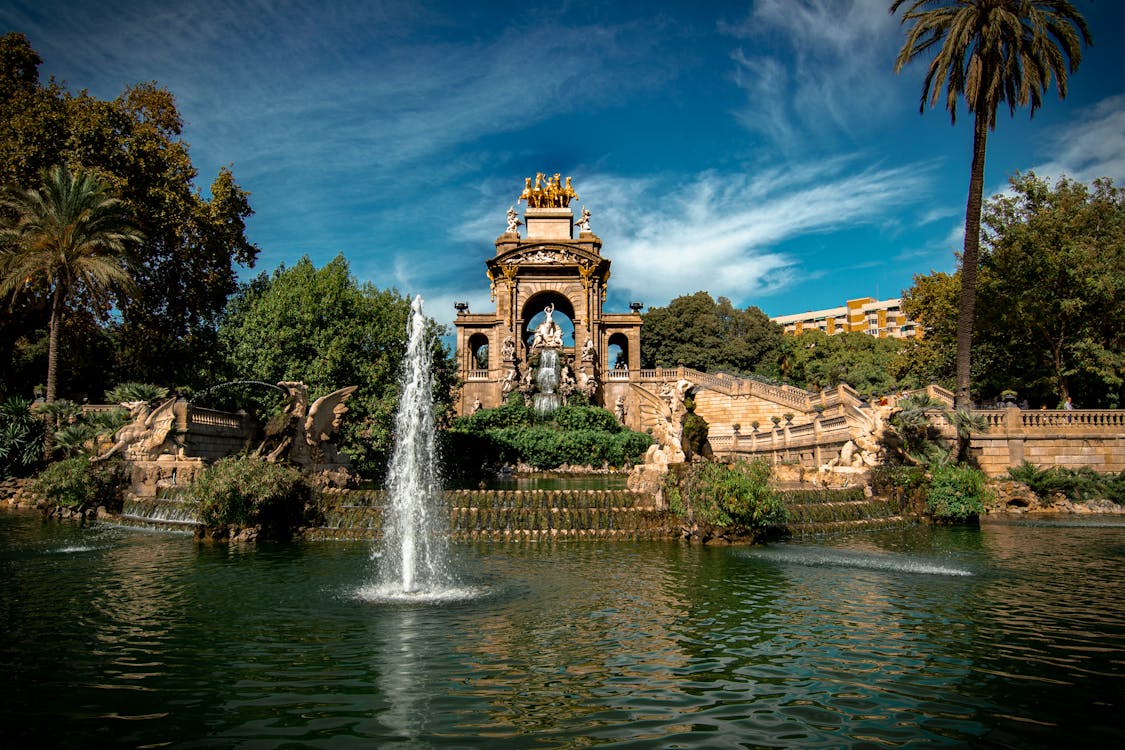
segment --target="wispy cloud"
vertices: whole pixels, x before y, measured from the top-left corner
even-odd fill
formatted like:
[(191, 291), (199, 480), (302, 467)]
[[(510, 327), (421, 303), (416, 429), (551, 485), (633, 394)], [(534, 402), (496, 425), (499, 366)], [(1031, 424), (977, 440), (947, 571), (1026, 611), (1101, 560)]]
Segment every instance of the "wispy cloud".
[(873, 116), (897, 104), (889, 94), (896, 84), (889, 72), (896, 38), (897, 22), (888, 14), (886, 0), (758, 0), (742, 23), (719, 25), (722, 32), (746, 40), (750, 48), (739, 47), (730, 55), (734, 65), (733, 79), (746, 93), (746, 101), (737, 113), (738, 120), (752, 130), (762, 133), (783, 150), (790, 153), (797, 144), (807, 146), (809, 136), (828, 137), (841, 131), (853, 136), (869, 127)]
[(1032, 168), (1039, 175), (1053, 180), (1063, 175), (1084, 182), (1090, 182), (1096, 178), (1111, 177), (1119, 186), (1125, 183), (1125, 95), (1115, 95), (1107, 98), (1077, 115), (1073, 120), (1054, 133), (1051, 139), (1053, 156), (1051, 160)]
[(759, 173), (753, 176), (708, 172), (669, 187), (661, 178), (632, 179), (607, 175), (586, 179), (584, 197), (599, 210), (593, 225), (612, 254), (617, 285), (653, 305), (665, 304), (674, 297), (704, 289), (746, 305), (758, 297), (782, 291), (813, 269), (802, 268), (800, 259), (776, 248), (800, 236), (879, 222), (884, 214), (917, 199), (926, 193), (927, 172), (916, 164), (897, 168), (875, 167), (848, 172), (849, 160), (842, 159)]

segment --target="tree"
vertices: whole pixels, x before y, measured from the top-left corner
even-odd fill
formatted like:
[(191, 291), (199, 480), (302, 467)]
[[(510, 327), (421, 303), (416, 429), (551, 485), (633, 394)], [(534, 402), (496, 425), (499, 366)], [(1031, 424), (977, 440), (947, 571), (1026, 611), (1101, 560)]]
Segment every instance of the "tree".
[(56, 399), (58, 372), (58, 341), (65, 305), (74, 297), (80, 297), (97, 312), (108, 312), (108, 296), (114, 287), (127, 288), (131, 283), (125, 257), (130, 245), (140, 241), (120, 200), (109, 195), (105, 185), (92, 173), (79, 169), (73, 173), (61, 165), (43, 173), (43, 186), (39, 189), (5, 191), (0, 206), (13, 213), (14, 219), (0, 227), (0, 239), (6, 246), (0, 259), (0, 296), (42, 293), (49, 301), (49, 344), (46, 396), (48, 402)]
[(960, 291), (960, 273), (931, 272), (927, 275), (915, 274), (913, 286), (903, 293), (902, 308), (910, 318), (923, 328), (923, 338), (909, 340), (892, 365), (893, 374), (900, 379), (911, 379), (920, 384), (934, 383), (952, 389), (956, 381), (956, 362), (957, 307)]
[[(278, 382), (285, 380), (303, 381), (309, 388), (310, 401), (341, 387), (358, 384), (359, 388), (348, 402), (349, 412), (344, 421), (341, 446), (355, 461), (362, 474), (370, 476), (384, 469), (384, 455), (391, 445), (394, 416), (398, 398), (400, 368), (405, 354), (410, 301), (393, 290), (380, 290), (368, 283), (360, 285), (350, 274), (348, 262), (341, 254), (318, 270), (307, 256), (291, 268), (280, 267), (272, 275), (260, 274), (232, 299), (218, 333), (229, 378)], [(443, 413), (451, 400), (456, 375), (450, 355), (438, 337), (444, 333), (436, 324), (432, 325), (437, 406)]]
[(986, 250), (981, 259), (980, 297), (989, 314), (981, 319), (979, 336), (982, 344), (1009, 365), (993, 369), (986, 383), (994, 393), (1009, 387), (1052, 406), (1071, 396), (1081, 405), (1119, 405), (1122, 400), (1125, 377), (1125, 190), (1114, 187), (1111, 180), (1096, 180), (1092, 187), (1061, 177), (1052, 188), (1045, 180), (1031, 173), (1011, 178), (1011, 193), (994, 196), (984, 209)]
[(830, 335), (813, 329), (790, 339), (787, 356), (790, 382), (812, 391), (846, 382), (866, 397), (893, 392), (902, 386), (892, 374), (892, 363), (907, 343), (900, 339), (880, 338), (857, 332)]
[[(197, 385), (209, 379), (215, 350), (215, 330), (228, 298), (238, 287), (236, 265), (253, 266), (259, 249), (245, 239), (245, 219), (252, 214), (247, 193), (238, 186), (229, 168), (220, 169), (205, 198), (194, 185), (198, 174), (191, 161), (173, 94), (151, 82), (129, 87), (114, 100), (102, 101), (83, 91), (73, 96), (53, 80), (41, 85), (38, 70), (41, 60), (24, 35), (10, 32), (0, 39), (0, 182), (30, 189), (43, 169), (63, 162), (97, 173), (126, 204), (143, 239), (136, 252), (132, 293), (113, 298), (119, 314), (109, 329), (115, 356), (101, 363), (102, 370), (120, 369), (124, 378), (110, 373), (105, 382), (133, 377), (155, 382)], [(26, 304), (14, 312), (20, 323), (0, 321), (0, 357), (12, 360), (47, 322), (48, 311)]]
[(1066, 95), (1068, 73), (1073, 73), (1080, 63), (1082, 45), (1092, 42), (1086, 22), (1069, 1), (1055, 0), (894, 0), (889, 8), (892, 14), (907, 4), (901, 23), (910, 24), (895, 63), (895, 72), (932, 49), (937, 49), (923, 82), (920, 111), (937, 104), (945, 93), (945, 104), (955, 124), (958, 99), (964, 98), (968, 111), (974, 115), (973, 150), (966, 213), (958, 310), (955, 403), (963, 409), (969, 407), (972, 335), (975, 309), (985, 160), (988, 133), (995, 129), (996, 113), (1001, 104), (1007, 104), (1013, 117), (1017, 106), (1029, 106), (1032, 116), (1042, 103), (1042, 95), (1055, 79), (1062, 99)]
[(641, 331), (642, 367), (674, 367), (680, 364), (707, 372), (726, 371), (748, 374), (771, 365), (776, 358), (781, 342), (781, 327), (774, 323), (757, 307), (749, 307), (744, 310), (735, 309), (729, 299), (721, 296), (717, 303), (706, 291), (674, 298), (666, 308), (650, 308), (644, 315)]

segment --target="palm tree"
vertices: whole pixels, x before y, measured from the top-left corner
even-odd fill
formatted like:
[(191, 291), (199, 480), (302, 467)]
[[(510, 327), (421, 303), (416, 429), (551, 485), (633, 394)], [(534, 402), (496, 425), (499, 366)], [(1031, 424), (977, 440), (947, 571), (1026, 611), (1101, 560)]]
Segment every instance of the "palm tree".
[(996, 113), (1001, 103), (1006, 103), (1013, 117), (1017, 106), (1029, 106), (1032, 116), (1042, 103), (1042, 96), (1054, 77), (1062, 99), (1066, 94), (1068, 73), (1073, 73), (1080, 63), (1082, 45), (1092, 43), (1087, 24), (1070, 2), (1059, 0), (894, 0), (889, 9), (892, 14), (908, 4), (901, 24), (910, 24), (895, 63), (895, 72), (931, 49), (937, 50), (924, 79), (920, 110), (937, 105), (945, 94), (945, 104), (955, 124), (958, 99), (963, 98), (974, 119), (973, 152), (966, 212), (958, 313), (955, 404), (959, 408), (970, 407), (970, 356), (975, 303), (986, 146), (989, 131), (995, 128)]
[(105, 184), (93, 173), (80, 169), (73, 172), (60, 165), (43, 171), (40, 189), (7, 188), (0, 197), (3, 221), (0, 225), (0, 297), (10, 295), (13, 303), (20, 294), (45, 293), (50, 305), (48, 364), (46, 401), (55, 401), (57, 389), (58, 337), (66, 304), (72, 297), (83, 295), (85, 302), (104, 312), (108, 307), (108, 293), (113, 287), (130, 288), (131, 278), (124, 264), (129, 244), (139, 241), (122, 202), (108, 194)]

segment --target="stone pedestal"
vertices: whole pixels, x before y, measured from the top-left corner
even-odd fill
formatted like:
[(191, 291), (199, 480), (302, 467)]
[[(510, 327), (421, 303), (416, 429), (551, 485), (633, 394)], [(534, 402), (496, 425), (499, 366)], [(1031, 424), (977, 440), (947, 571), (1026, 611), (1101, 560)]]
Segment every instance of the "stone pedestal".
[(526, 240), (550, 239), (568, 241), (573, 238), (573, 211), (569, 208), (529, 208), (525, 209)]

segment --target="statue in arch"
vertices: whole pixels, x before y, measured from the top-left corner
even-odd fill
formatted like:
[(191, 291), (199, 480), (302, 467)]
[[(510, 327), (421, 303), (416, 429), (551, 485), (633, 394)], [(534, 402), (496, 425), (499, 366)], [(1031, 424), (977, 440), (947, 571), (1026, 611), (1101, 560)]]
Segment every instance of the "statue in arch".
[(562, 348), (562, 328), (553, 320), (554, 304), (548, 304), (544, 311), (546, 318), (536, 329), (534, 335), (532, 344), (533, 348), (539, 347), (550, 348)]

